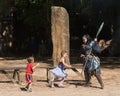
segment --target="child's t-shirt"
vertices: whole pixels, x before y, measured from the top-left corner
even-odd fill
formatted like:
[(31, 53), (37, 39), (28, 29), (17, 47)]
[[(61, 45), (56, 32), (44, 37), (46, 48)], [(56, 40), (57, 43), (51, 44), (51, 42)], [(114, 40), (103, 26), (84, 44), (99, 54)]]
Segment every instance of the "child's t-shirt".
[(33, 72), (33, 64), (32, 63), (28, 63), (26, 69), (26, 73), (28, 73), (32, 74)]

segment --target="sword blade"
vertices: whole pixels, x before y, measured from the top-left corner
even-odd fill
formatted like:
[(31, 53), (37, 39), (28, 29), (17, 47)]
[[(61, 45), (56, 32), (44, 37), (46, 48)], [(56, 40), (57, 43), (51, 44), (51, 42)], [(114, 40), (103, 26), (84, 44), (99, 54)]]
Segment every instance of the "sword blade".
[(97, 32), (96, 36), (97, 38), (100, 33), (104, 25), (104, 22), (102, 22)]

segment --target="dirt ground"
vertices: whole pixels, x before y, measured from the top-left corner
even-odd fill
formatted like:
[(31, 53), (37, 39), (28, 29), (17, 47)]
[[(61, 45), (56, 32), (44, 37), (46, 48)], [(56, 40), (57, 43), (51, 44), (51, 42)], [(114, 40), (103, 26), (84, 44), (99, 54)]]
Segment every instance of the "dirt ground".
[[(67, 71), (69, 75), (66, 79), (65, 84), (65, 88), (60, 88), (56, 87), (54, 88), (50, 88), (49, 89), (48, 84), (46, 81), (46, 70), (44, 69), (37, 68), (34, 73), (33, 76), (34, 80), (33, 85), (32, 92), (29, 93), (21, 89), (25, 88), (24, 87), (26, 83), (25, 82), (25, 72), (21, 72), (21, 77), (22, 83), (21, 85), (15, 84), (12, 83), (4, 74), (0, 73), (0, 96), (120, 96), (120, 67), (116, 65), (116, 66), (113, 67), (112, 65), (108, 67), (107, 64), (106, 66), (102, 66), (101, 70), (102, 72), (102, 76), (104, 83), (105, 87), (104, 89), (100, 89), (100, 86), (95, 77), (92, 78), (92, 86), (90, 87), (85, 87), (83, 84), (83, 78), (79, 76), (71, 70), (69, 69), (65, 70)], [(13, 60), (3, 59), (4, 58), (0, 59), (0, 66), (26, 66), (26, 60), (24, 59)], [(47, 64), (45, 63), (40, 63), (40, 66), (47, 66)], [(81, 68), (78, 70), (81, 71)], [(56, 84), (58, 83), (57, 81)]]

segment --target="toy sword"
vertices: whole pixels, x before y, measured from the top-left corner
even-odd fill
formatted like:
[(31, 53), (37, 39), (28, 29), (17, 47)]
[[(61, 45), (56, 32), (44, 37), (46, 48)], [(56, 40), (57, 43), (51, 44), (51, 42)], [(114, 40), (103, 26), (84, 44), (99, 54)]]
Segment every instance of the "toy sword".
[(102, 22), (97, 32), (96, 37), (97, 38), (101, 31), (104, 25), (104, 22)]

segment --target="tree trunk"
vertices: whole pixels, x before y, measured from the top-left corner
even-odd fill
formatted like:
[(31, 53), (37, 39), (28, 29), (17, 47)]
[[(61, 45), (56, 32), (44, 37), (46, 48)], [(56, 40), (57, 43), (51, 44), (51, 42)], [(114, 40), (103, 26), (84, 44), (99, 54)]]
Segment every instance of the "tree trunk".
[(56, 66), (57, 66), (61, 56), (61, 51), (64, 50), (68, 51), (68, 58), (67, 63), (69, 63), (69, 36), (70, 38), (69, 33), (69, 17), (67, 11), (62, 7), (53, 6), (52, 8), (52, 12), (51, 19), (52, 26), (51, 30), (52, 28), (52, 34), (51, 32), (52, 37), (53, 47), (53, 55), (52, 53), (53, 61), (53, 65)]

